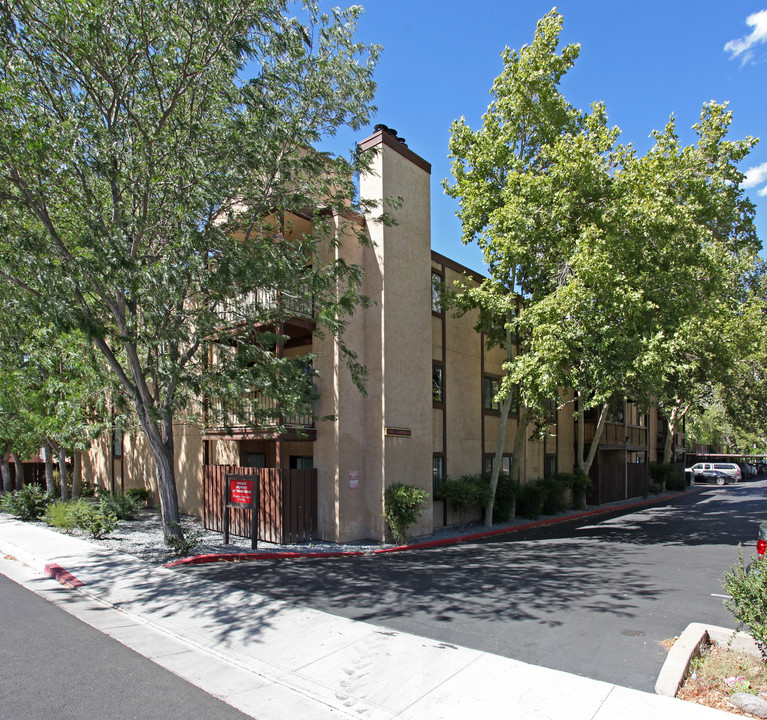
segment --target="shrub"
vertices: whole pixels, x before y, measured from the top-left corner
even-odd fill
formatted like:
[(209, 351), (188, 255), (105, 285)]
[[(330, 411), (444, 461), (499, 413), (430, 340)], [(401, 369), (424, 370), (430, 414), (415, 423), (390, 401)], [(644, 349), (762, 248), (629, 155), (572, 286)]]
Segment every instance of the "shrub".
[[(501, 523), (506, 522), (513, 518), (516, 508), (516, 498), (518, 486), (507, 473), (499, 473), (493, 509), (492, 523)], [(480, 476), (482, 481), (487, 487), (487, 497), (489, 500), (489, 488), (491, 477), (490, 473), (484, 473)]]
[(662, 490), (684, 490), (686, 486), (686, 481), (680, 477), (673, 465), (668, 463), (650, 463), (649, 467), (650, 477), (652, 482), (660, 485)]
[(484, 506), (489, 500), (489, 485), (478, 475), (466, 475), (457, 480), (445, 479), (441, 486), (441, 495), (450, 502), (453, 508), (459, 512), (459, 527), (463, 527), (465, 523), (465, 514), (468, 509), (474, 506)]
[(522, 516), (531, 519), (537, 519), (540, 515), (542, 511), (545, 499), (545, 490), (538, 480), (519, 485), (516, 503), (517, 507), (517, 513)]
[(764, 659), (767, 663), (767, 559), (754, 559), (750, 568), (745, 568), (741, 546), (738, 550), (738, 562), (726, 572), (722, 581), (722, 586), (731, 597), (724, 604), (738, 623), (738, 629), (747, 626)]
[(141, 487), (142, 488), (135, 487), (137, 488), (131, 488), (126, 491), (126, 495), (130, 497), (138, 503), (148, 503), (150, 495), (149, 491), (145, 488)]
[(541, 486), (543, 494), (543, 502), (541, 510), (544, 515), (554, 515), (568, 510), (568, 500), (566, 494), (568, 487), (567, 480), (559, 475), (552, 477), (535, 481)]
[(83, 512), (83, 505), (91, 506), (88, 501), (81, 499), (69, 501), (56, 501), (47, 506), (45, 513), (45, 520), (48, 525), (70, 532), (78, 527), (78, 514)]
[(103, 511), (100, 504), (98, 507), (88, 502), (84, 502), (75, 509), (74, 512), (76, 519), (77, 527), (90, 535), (93, 539), (102, 539), (116, 529), (119, 523), (118, 518), (112, 513)]
[(574, 508), (581, 509), (586, 509), (586, 495), (592, 484), (590, 477), (581, 469), (576, 467), (572, 473), (559, 473), (556, 477), (560, 477), (567, 487), (569, 487), (572, 493), (572, 503)]
[(384, 516), (390, 529), (392, 536), (396, 543), (403, 544), (407, 542), (407, 530), (418, 518), (423, 511), (423, 502), (430, 496), (427, 492), (419, 488), (399, 483), (395, 483), (386, 488), (384, 497), (385, 503)]
[(662, 492), (662, 488), (660, 484), (652, 482), (650, 484), (650, 492), (654, 494), (658, 494)]
[(112, 514), (119, 520), (131, 520), (135, 519), (139, 512), (140, 508), (138, 501), (129, 495), (121, 495), (109, 493), (102, 493), (100, 497), (100, 507), (102, 512), (106, 514)]
[(173, 554), (178, 557), (184, 557), (190, 554), (195, 547), (202, 541), (203, 533), (199, 531), (184, 531), (180, 524), (172, 521), (168, 523), (171, 527), (181, 529), (183, 535), (183, 539), (173, 535), (169, 535), (166, 539), (166, 544), (168, 544)]
[(37, 485), (26, 485), (21, 489), (6, 494), (0, 498), (0, 506), (15, 517), (22, 520), (38, 520), (45, 512), (46, 508), (52, 501), (52, 496)]

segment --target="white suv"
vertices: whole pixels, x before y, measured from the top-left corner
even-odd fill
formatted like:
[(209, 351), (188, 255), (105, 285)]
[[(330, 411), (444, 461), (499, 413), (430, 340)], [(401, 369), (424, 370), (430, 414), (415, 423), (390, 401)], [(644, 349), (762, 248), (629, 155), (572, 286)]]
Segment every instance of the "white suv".
[(705, 470), (718, 470), (724, 472), (733, 477), (735, 482), (742, 480), (742, 472), (739, 466), (734, 463), (710, 462), (698, 462), (691, 467), (685, 469), (685, 472), (693, 472), (693, 478)]

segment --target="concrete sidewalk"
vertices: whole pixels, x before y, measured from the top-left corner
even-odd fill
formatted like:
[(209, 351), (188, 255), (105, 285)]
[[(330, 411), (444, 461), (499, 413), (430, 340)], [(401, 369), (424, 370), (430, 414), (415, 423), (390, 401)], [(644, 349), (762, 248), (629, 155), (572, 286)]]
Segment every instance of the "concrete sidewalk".
[[(83, 540), (0, 516), (0, 572), (47, 598), (80, 619), (220, 699), (259, 720), (346, 718), (437, 720), (494, 717), (583, 720), (696, 719), (732, 717), (729, 713), (569, 674), (340, 617), (243, 592), (196, 582), (193, 574), (155, 567), (128, 555), (114, 553)], [(48, 577), (53, 574), (73, 587), (64, 587)]]

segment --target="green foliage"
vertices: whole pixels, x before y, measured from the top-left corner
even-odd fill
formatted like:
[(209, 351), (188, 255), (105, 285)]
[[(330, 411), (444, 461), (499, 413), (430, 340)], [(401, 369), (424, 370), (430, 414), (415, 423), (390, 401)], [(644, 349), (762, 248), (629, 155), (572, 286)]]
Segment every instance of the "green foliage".
[[(518, 489), (518, 483), (511, 479), (510, 475), (506, 473), (499, 473), (493, 509), (492, 523), (503, 523), (513, 519), (516, 507), (516, 497)], [(491, 477), (490, 473), (483, 473), (481, 477), (483, 482), (488, 485), (488, 494)]]
[(741, 547), (738, 547), (738, 561), (726, 572), (722, 581), (722, 586), (732, 599), (726, 599), (724, 604), (733, 615), (738, 624), (738, 628), (747, 627), (767, 663), (767, 559), (754, 559), (750, 568), (745, 567)]
[(391, 532), (393, 539), (399, 544), (405, 544), (408, 538), (407, 533), (409, 527), (419, 518), (423, 511), (423, 504), (430, 494), (420, 488), (399, 483), (395, 483), (386, 488), (384, 496), (384, 516)]
[(37, 520), (44, 514), (47, 507), (52, 501), (51, 495), (38, 486), (30, 484), (19, 490), (7, 493), (0, 498), (0, 505), (5, 511), (22, 520)]
[(542, 512), (546, 498), (546, 490), (540, 481), (534, 480), (527, 483), (520, 484), (517, 495), (516, 504), (517, 514), (530, 519), (538, 519)]
[(105, 492), (100, 493), (100, 509), (102, 513), (114, 515), (119, 520), (132, 520), (136, 518), (140, 510), (139, 502), (129, 494), (122, 495)]
[(86, 501), (76, 506), (74, 513), (76, 519), (77, 527), (87, 533), (94, 539), (102, 539), (116, 529), (119, 523), (118, 519), (113, 513), (102, 511), (101, 507)]
[(444, 498), (449, 501), (452, 507), (459, 512), (459, 526), (463, 527), (465, 523), (465, 513), (473, 506), (483, 506), (487, 503), (489, 496), (489, 484), (477, 475), (465, 475), (458, 479), (446, 479), (441, 486), (441, 492)]
[(659, 485), (665, 490), (684, 490), (684, 480), (680, 481), (677, 471), (672, 464), (664, 463), (649, 463), (649, 474), (652, 483)]
[(166, 538), (166, 542), (175, 556), (180, 557), (188, 556), (200, 543), (204, 536), (202, 532), (196, 531), (186, 532), (179, 523), (171, 522), (170, 526), (175, 528), (180, 531), (179, 535), (170, 534)]
[(126, 495), (139, 503), (147, 503), (150, 497), (150, 493), (148, 489), (144, 488), (137, 488), (131, 488), (126, 491)]
[(660, 494), (663, 490), (662, 491), (662, 486), (658, 483), (650, 483), (649, 488), (649, 489), (652, 494)]
[(45, 516), (45, 520), (50, 526), (70, 532), (79, 526), (79, 518), (83, 513), (87, 513), (92, 503), (83, 499), (66, 501), (55, 501), (46, 508)]
[(544, 499), (541, 512), (545, 515), (554, 515), (566, 511), (569, 506), (569, 499), (567, 493), (569, 489), (567, 475), (557, 475), (549, 478), (541, 479), (537, 481), (543, 489)]
[[(291, 309), (310, 313), (319, 331), (334, 337), (356, 383), (363, 384), (364, 369), (342, 338), (350, 313), (366, 300), (360, 293), (362, 270), (335, 251), (342, 240), (367, 242), (364, 230), (347, 218), (350, 210), (372, 211), (371, 202), (358, 198), (354, 176), (371, 164), (373, 153), (334, 155), (316, 148), (345, 128), (366, 127), (373, 113), (374, 71), (379, 48), (354, 41), (360, 7), (322, 11), (314, 1), (290, 6), (279, 0), (225, 0), (217, 4), (50, 1), (36, 6), (13, 1), (4, 5), (0, 100), (5, 128), (0, 143), (0, 297), (13, 296), (54, 340), (73, 337), (63, 385), (66, 402), (44, 407), (56, 415), (56, 439), (67, 426), (59, 420), (70, 416), (77, 428), (90, 419), (81, 414), (106, 393), (76, 395), (69, 368), (91, 348), (140, 417), (158, 468), (164, 521), (179, 519), (167, 427), (178, 413), (190, 413), (203, 390), (210, 397), (209, 420), (221, 427), (242, 413), (253, 426), (276, 416), (305, 411), (313, 395), (307, 358), (274, 356), (275, 333), (252, 333), (253, 324), (277, 326), (288, 313), (282, 302), (253, 302), (254, 297), (290, 297)], [(206, 361), (211, 336), (230, 321), (229, 344), (220, 345), (215, 367)], [(38, 342), (29, 358), (42, 366), (57, 355)], [(44, 400), (58, 396), (49, 385)], [(311, 223), (295, 222), (309, 212)]]
[(586, 494), (592, 485), (592, 481), (586, 473), (579, 468), (575, 468), (572, 473), (559, 473), (555, 476), (572, 492), (572, 504), (574, 508), (581, 509), (586, 509)]

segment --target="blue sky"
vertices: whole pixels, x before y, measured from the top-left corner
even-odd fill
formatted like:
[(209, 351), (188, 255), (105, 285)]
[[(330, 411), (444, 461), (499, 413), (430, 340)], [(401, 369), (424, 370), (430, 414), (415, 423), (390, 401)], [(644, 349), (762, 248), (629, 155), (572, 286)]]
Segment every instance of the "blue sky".
[[(585, 109), (594, 101), (605, 102), (611, 124), (622, 128), (621, 142), (631, 142), (642, 154), (651, 146), (650, 132), (662, 128), (673, 112), (682, 142), (689, 145), (696, 140), (691, 127), (697, 120), (704, 101), (728, 101), (734, 116), (730, 136), (737, 139), (749, 135), (764, 137), (740, 168), (748, 174), (748, 195), (757, 206), (757, 228), (761, 241), (767, 245), (767, 2), (647, 0), (640, 4), (601, 0), (563, 0), (555, 6), (564, 18), (562, 43), (580, 42), (581, 56), (562, 84), (563, 93), (573, 105)], [(432, 164), (432, 248), (480, 272), (484, 266), (476, 245), (462, 246), (456, 202), (444, 195), (440, 181), (450, 176), (448, 145), (451, 121), (463, 116), (475, 130), (490, 100), (489, 87), (502, 68), (500, 53), (505, 46), (518, 48), (532, 40), (537, 20), (552, 8), (552, 3), (535, 0), (442, 0), (438, 2), (368, 0), (358, 28), (357, 39), (384, 46), (376, 75), (378, 85), (376, 122), (395, 128), (411, 149)], [(369, 135), (373, 126), (342, 139), (349, 143)]]

